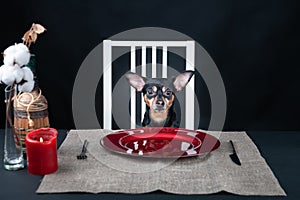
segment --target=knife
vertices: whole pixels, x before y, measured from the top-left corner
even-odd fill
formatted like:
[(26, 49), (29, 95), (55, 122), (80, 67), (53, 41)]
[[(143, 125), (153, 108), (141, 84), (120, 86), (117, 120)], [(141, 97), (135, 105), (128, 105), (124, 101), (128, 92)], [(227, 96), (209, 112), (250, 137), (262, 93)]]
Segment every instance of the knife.
[(232, 161), (236, 164), (240, 166), (241, 166), (241, 163), (239, 158), (237, 154), (233, 143), (231, 139), (230, 142), (230, 143), (232, 147), (232, 154), (229, 155)]

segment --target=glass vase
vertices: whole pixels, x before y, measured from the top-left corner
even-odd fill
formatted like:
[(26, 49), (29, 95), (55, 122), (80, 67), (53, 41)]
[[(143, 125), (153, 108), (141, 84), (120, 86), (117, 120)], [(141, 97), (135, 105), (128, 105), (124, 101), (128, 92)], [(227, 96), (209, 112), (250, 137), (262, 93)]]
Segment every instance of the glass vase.
[(22, 145), (20, 145), (21, 141), (21, 138), (20, 131), (14, 127), (14, 116), (13, 101), (15, 100), (17, 93), (17, 87), (16, 85), (14, 86), (8, 86), (5, 88), (5, 92), (6, 114), (5, 131), (4, 152), (4, 168), (8, 170), (16, 170), (24, 168), (24, 161), (22, 149)]

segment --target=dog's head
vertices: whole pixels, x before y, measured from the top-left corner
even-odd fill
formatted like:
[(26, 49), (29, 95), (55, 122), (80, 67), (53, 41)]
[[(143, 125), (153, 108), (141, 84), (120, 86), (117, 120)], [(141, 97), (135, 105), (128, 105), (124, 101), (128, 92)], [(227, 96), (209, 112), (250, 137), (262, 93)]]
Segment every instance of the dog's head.
[(174, 99), (174, 92), (178, 92), (182, 90), (186, 86), (193, 75), (195, 71), (185, 71), (177, 76), (170, 79), (162, 78), (149, 78), (143, 77), (131, 72), (126, 74), (126, 77), (129, 82), (131, 86), (135, 88), (137, 92), (142, 92), (144, 99), (145, 103), (154, 111), (159, 113), (166, 112), (172, 106)]

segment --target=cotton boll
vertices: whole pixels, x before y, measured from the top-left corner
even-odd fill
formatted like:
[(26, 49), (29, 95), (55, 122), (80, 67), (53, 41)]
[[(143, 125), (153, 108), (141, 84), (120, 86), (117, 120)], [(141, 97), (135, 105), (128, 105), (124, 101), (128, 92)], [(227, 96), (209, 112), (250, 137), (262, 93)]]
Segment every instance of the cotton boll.
[(14, 54), (7, 54), (3, 53), (5, 54), (3, 61), (5, 65), (9, 66), (13, 66), (15, 61), (15, 59)]
[(0, 69), (1, 73), (1, 82), (5, 83), (7, 85), (11, 85), (15, 82), (20, 83), (18, 82), (22, 81), (24, 74), (23, 70), (18, 66), (17, 65), (13, 66), (2, 65)]
[(3, 53), (6, 55), (13, 54), (17, 51), (16, 45), (13, 45), (9, 46), (9, 47), (5, 49)]
[(29, 62), (30, 58), (30, 53), (28, 47), (22, 43), (18, 43), (20, 44), (16, 44), (9, 47), (4, 51), (4, 61), (5, 65), (14, 65), (15, 63), (19, 65), (20, 66), (26, 65)]
[(23, 79), (27, 81), (32, 81), (34, 77), (32, 71), (31, 72), (30, 68), (26, 67), (22, 67), (24, 68), (20, 68), (22, 69), (24, 74)]
[(29, 50), (27, 46), (22, 43), (20, 43), (12, 45), (5, 49), (3, 53), (6, 54), (13, 54), (17, 52), (18, 51), (29, 52)]
[(12, 68), (14, 68), (12, 76), (13, 75), (15, 77), (15, 81), (18, 83), (22, 81), (24, 76), (24, 72), (21, 68), (16, 65)]
[(0, 68), (0, 84), (2, 82), (2, 78), (3, 70), (5, 67), (5, 65), (2, 65)]
[(29, 52), (29, 50), (27, 46), (26, 45), (22, 43), (17, 43), (19, 44), (15, 44), (15, 47), (17, 51), (20, 51)]
[(34, 83), (36, 82), (33, 81), (28, 81), (24, 83), (23, 84), (18, 86), (18, 90), (22, 92), (31, 92), (32, 91), (34, 87)]
[(7, 85), (12, 85), (15, 81), (15, 76), (13, 74), (14, 68), (13, 66), (9, 66), (6, 65), (2, 66), (1, 68), (3, 67), (2, 72), (2, 77), (1, 81)]
[(22, 66), (28, 64), (28, 63), (30, 59), (30, 53), (27, 51), (23, 51), (23, 50), (21, 51), (17, 51), (14, 55), (15, 60), (14, 60), (16, 64), (19, 64), (17, 65)]
[(2, 74), (4, 69), (5, 69), (6, 65), (2, 65), (0, 68), (0, 74)]

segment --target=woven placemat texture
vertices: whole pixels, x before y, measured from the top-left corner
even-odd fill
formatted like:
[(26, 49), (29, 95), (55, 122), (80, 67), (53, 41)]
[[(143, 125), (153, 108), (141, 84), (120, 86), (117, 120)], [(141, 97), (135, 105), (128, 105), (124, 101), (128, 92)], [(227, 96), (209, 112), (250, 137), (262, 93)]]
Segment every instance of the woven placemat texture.
[[(181, 194), (209, 194), (224, 191), (235, 194), (248, 195), (285, 196), (285, 192), (281, 187), (278, 181), (255, 145), (245, 132), (207, 132), (210, 134), (217, 136), (221, 142), (221, 146), (216, 150), (207, 155), (187, 158), (173, 159), (156, 159), (126, 156), (110, 152), (104, 149), (100, 144), (101, 138), (112, 131), (107, 130), (71, 130), (58, 151), (59, 168), (56, 173), (45, 176), (36, 192), (39, 193), (55, 193), (78, 192), (99, 193), (103, 192), (124, 193), (145, 193), (160, 190), (170, 193)], [(233, 140), (238, 155), (243, 165), (239, 166), (232, 162), (229, 156), (232, 152), (229, 140)], [(84, 139), (88, 139), (88, 158), (85, 160), (77, 160), (76, 156), (80, 153)]]

